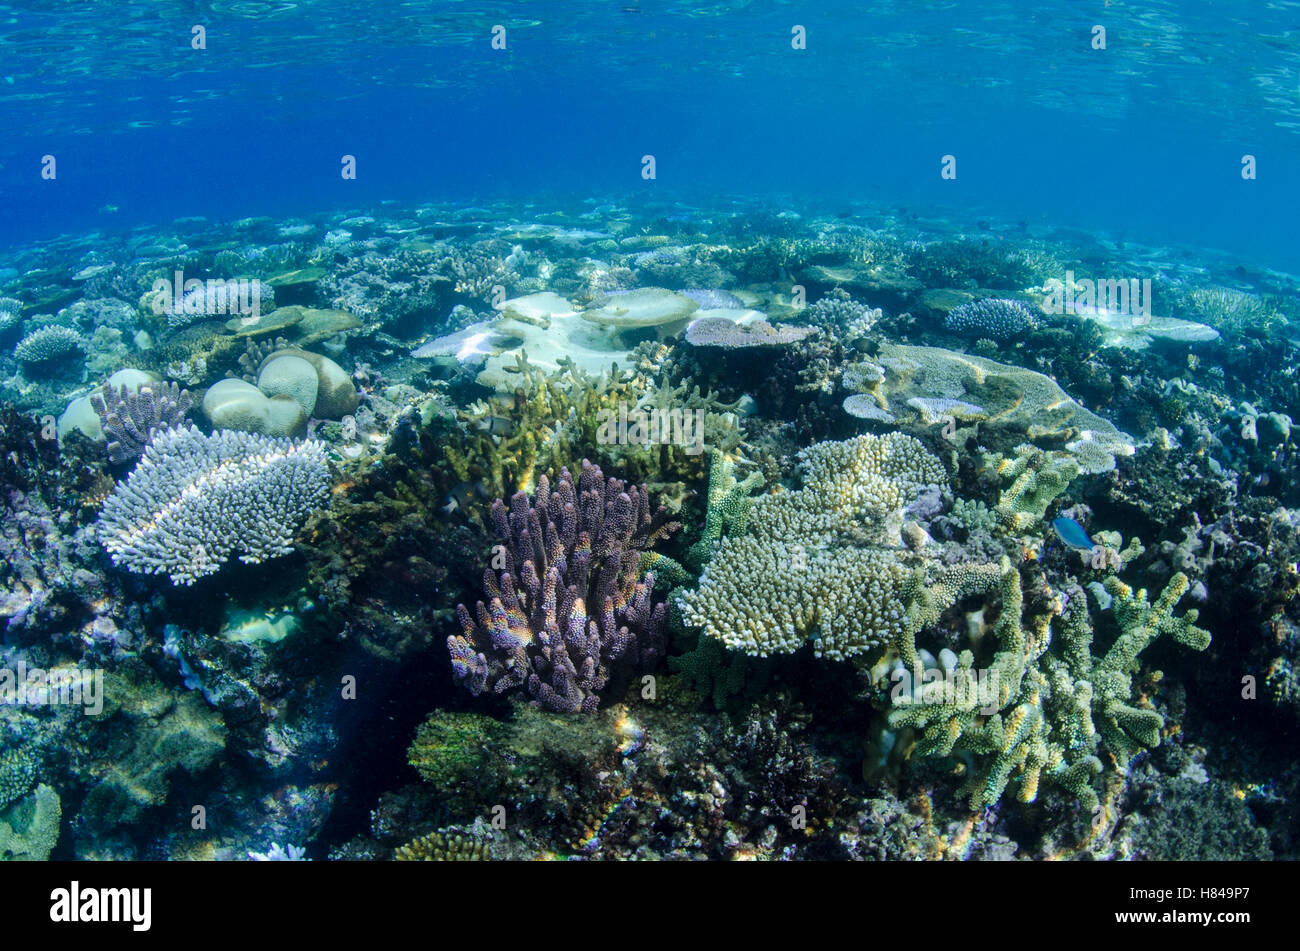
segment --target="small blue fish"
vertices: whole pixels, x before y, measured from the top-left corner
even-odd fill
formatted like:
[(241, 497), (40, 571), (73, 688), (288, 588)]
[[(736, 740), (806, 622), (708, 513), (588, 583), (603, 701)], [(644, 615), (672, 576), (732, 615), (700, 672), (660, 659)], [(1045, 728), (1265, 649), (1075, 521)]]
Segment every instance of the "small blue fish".
[(1067, 545), (1077, 549), (1092, 550), (1095, 544), (1080, 524), (1072, 518), (1062, 516), (1053, 520), (1052, 524), (1061, 540)]

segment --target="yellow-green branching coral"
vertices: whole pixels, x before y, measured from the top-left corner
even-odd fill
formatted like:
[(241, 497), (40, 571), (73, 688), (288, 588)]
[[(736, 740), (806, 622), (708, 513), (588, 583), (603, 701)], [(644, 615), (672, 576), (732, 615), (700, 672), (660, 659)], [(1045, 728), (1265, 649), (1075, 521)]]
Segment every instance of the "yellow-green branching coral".
[(687, 560), (698, 568), (710, 559), (724, 533), (731, 535), (739, 535), (745, 532), (754, 500), (752, 494), (763, 486), (764, 478), (761, 472), (752, 472), (742, 480), (735, 478), (735, 461), (726, 453), (714, 448), (710, 453), (710, 464), (705, 523), (700, 537), (688, 553)]
[(1211, 633), (1195, 624), (1199, 613), (1192, 608), (1179, 618), (1172, 613), (1189, 586), (1189, 578), (1180, 572), (1173, 575), (1154, 604), (1149, 603), (1145, 588), (1135, 592), (1115, 576), (1106, 579), (1104, 585), (1113, 598), (1113, 612), (1121, 633), (1104, 657), (1095, 664), (1091, 674), (1098, 725), (1119, 762), (1123, 765), (1142, 748), (1158, 746), (1164, 719), (1154, 709), (1133, 707), (1129, 702), (1132, 694), (1131, 677), (1136, 670), (1138, 654), (1160, 635), (1167, 633), (1183, 645), (1198, 651), (1206, 649), (1211, 641)]
[[(975, 754), (977, 764), (969, 786), (972, 809), (994, 805), (1012, 783), (1021, 801), (1034, 801), (1044, 779), (1063, 788), (1092, 810), (1099, 802), (1091, 781), (1103, 770), (1103, 750), (1123, 769), (1140, 749), (1157, 745), (1165, 722), (1159, 712), (1134, 699), (1132, 681), (1141, 651), (1163, 632), (1197, 651), (1209, 646), (1210, 634), (1197, 626), (1194, 609), (1177, 618), (1172, 612), (1187, 589), (1187, 577), (1175, 574), (1154, 604), (1113, 576), (1106, 580), (1120, 634), (1102, 658), (1092, 654), (1094, 631), (1084, 592), (1076, 587), (1058, 616), (1047, 614), (1024, 617), (1019, 573), (1004, 559), (1000, 588), (1002, 607), (995, 629), (999, 647), (981, 681), (974, 670), (971, 651), (963, 652), (957, 664), (965, 680), (988, 683), (981, 691), (916, 691), (897, 698), (888, 718), (893, 728), (909, 727), (922, 733), (916, 749), (919, 755)], [(906, 642), (899, 645), (902, 656), (909, 652)]]
[(1067, 489), (1070, 483), (1081, 471), (1072, 457), (1066, 454), (1049, 452), (1026, 445), (1018, 448), (1016, 456), (1002, 460), (998, 467), (998, 474), (1011, 482), (1002, 493), (995, 510), (1000, 523), (1012, 532), (1020, 532), (1031, 529), (1044, 518), (1048, 506)]
[(61, 801), (57, 792), (48, 785), (40, 784), (31, 795), (19, 800), (0, 813), (0, 860), (46, 861), (59, 839), (61, 815)]

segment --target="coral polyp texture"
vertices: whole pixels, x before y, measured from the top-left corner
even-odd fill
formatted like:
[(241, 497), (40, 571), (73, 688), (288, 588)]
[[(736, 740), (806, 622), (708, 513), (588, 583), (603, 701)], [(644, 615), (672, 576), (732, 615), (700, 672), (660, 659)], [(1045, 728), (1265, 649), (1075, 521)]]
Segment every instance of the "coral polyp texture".
[(99, 417), (107, 442), (106, 448), (110, 461), (116, 464), (139, 458), (154, 433), (179, 425), (194, 403), (187, 390), (180, 390), (176, 383), (164, 384), (145, 383), (138, 386), (132, 393), (124, 383), (117, 389), (107, 384), (100, 394), (90, 397), (90, 403)]
[(1029, 306), (1017, 300), (989, 298), (969, 302), (954, 308), (946, 315), (945, 324), (949, 330), (975, 337), (1008, 340), (1037, 326), (1037, 318)]
[(816, 332), (816, 328), (783, 326), (778, 328), (759, 318), (741, 325), (725, 317), (706, 316), (695, 319), (686, 329), (685, 340), (696, 347), (715, 347), (729, 350), (759, 347), (782, 346), (801, 340)]
[(84, 350), (85, 345), (80, 335), (74, 330), (61, 326), (53, 325), (37, 329), (28, 334), (15, 346), (14, 354), (21, 363), (31, 365), (68, 360), (75, 354)]
[(500, 567), (483, 573), (487, 603), (480, 601), (473, 612), (461, 603), (456, 607), (463, 634), (447, 638), (455, 679), (476, 695), (486, 692), (500, 694), (524, 686), (536, 704), (553, 712), (594, 712), (613, 672), (648, 668), (663, 654), (666, 605), (653, 599), (654, 573), (640, 577), (641, 554), (676, 527), (662, 507), (652, 516), (646, 488), (604, 476), (599, 467), (584, 460), (578, 482), (563, 468), (553, 487), (544, 475), (532, 497), (521, 491), (512, 496), (509, 508), (498, 498), (491, 507), (491, 524), (500, 543), (493, 551)]
[(993, 579), (990, 565), (938, 565), (903, 551), (900, 537), (905, 510), (926, 486), (947, 485), (944, 467), (914, 438), (896, 433), (883, 436), (864, 435), (848, 441), (817, 443), (800, 453), (804, 480), (801, 489), (762, 496), (753, 503), (744, 533), (723, 538), (698, 587), (678, 598), (684, 620), (730, 647), (757, 656), (794, 652), (810, 640), (817, 656), (842, 659), (895, 643), (937, 617), (940, 610), (960, 597), (987, 588)]
[(1165, 632), (1190, 649), (1202, 651), (1210, 644), (1210, 633), (1196, 626), (1197, 610), (1176, 617), (1173, 612), (1188, 588), (1187, 576), (1175, 573), (1155, 603), (1112, 576), (1105, 583), (1119, 635), (1101, 658), (1091, 653), (1095, 629), (1082, 589), (1073, 589), (1056, 624), (1048, 611), (1022, 617), (1024, 604), (1019, 573), (1004, 558), (1001, 568), (1001, 609), (994, 630), (1000, 645), (990, 664), (977, 675), (971, 650), (963, 651), (953, 668), (954, 681), (973, 685), (982, 677), (981, 688), (940, 691), (938, 697), (908, 696), (888, 714), (891, 727), (916, 729), (922, 736), (913, 755), (948, 756), (964, 751), (982, 758), (967, 785), (972, 809), (995, 805), (1013, 781), (1020, 801), (1034, 802), (1045, 779), (1076, 796), (1090, 812), (1100, 805), (1091, 780), (1103, 771), (1102, 748), (1122, 770), (1140, 750), (1158, 745), (1165, 720), (1157, 710), (1134, 701), (1132, 682), (1140, 652)]
[(174, 584), (186, 585), (215, 572), (237, 552), (240, 561), (255, 564), (292, 552), (295, 532), (309, 514), (326, 502), (331, 482), (324, 444), (311, 440), (299, 442), (225, 430), (206, 436), (192, 426), (160, 431), (147, 446), (139, 464), (104, 503), (98, 524), (99, 537), (116, 564), (138, 573), (167, 574)]

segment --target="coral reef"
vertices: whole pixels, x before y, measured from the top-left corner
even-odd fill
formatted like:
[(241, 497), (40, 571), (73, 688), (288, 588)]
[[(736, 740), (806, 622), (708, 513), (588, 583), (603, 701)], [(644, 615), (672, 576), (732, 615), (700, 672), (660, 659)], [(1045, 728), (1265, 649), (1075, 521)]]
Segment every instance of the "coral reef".
[[(0, 670), (104, 671), (104, 715), (0, 704), (0, 858), (147, 859), (952, 859), (1295, 858), (1299, 773), (1290, 752), (1300, 706), (1300, 376), (1285, 369), (1296, 362), (1300, 281), (1209, 253), (1190, 255), (1033, 224), (966, 223), (863, 201), (793, 213), (741, 198), (698, 208), (662, 194), (630, 200), (391, 204), (284, 219), (180, 219), (165, 227), (69, 235), (5, 252), (0, 279)], [(1035, 311), (1031, 294), (1067, 271), (1150, 275), (1164, 318), (1084, 306), (1054, 315)], [(261, 314), (215, 314), (205, 286), (158, 315), (140, 292), (177, 271), (262, 282)], [(188, 428), (185, 385), (208, 411), (202, 426), (313, 438), (308, 444)], [(650, 516), (650, 497), (695, 529), (667, 539), (666, 511)], [(209, 806), (208, 830), (190, 825), (194, 803)], [(364, 704), (339, 695), (354, 675)], [(1260, 699), (1236, 693), (1248, 673)]]

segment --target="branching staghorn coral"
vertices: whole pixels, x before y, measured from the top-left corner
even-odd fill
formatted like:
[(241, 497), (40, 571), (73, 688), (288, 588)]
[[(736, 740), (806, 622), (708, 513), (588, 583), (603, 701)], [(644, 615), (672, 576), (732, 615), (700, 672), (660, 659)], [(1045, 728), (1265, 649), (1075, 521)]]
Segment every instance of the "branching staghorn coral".
[(465, 436), (446, 446), (446, 463), (461, 482), (480, 483), (489, 496), (508, 497), (518, 490), (533, 488), (536, 470), (553, 470), (596, 454), (600, 412), (618, 412), (619, 403), (636, 404), (644, 382), (620, 372), (593, 377), (572, 365), (551, 374), (527, 364), (526, 353), (517, 356), (518, 382), (513, 395), (490, 397), (492, 401), (457, 412)]
[(821, 442), (801, 452), (805, 480), (802, 489), (765, 496), (753, 502), (746, 532), (724, 538), (696, 588), (678, 598), (684, 620), (731, 647), (758, 656), (796, 651), (811, 638), (817, 655), (839, 660), (907, 639), (961, 597), (987, 589), (994, 577), (994, 566), (963, 564), (942, 567), (902, 549), (900, 535), (904, 510), (926, 485), (946, 485), (945, 469), (917, 440), (897, 433), (879, 437), (866, 435), (844, 442)]
[(522, 490), (512, 497), (509, 510), (500, 498), (493, 503), (491, 523), (502, 544), (495, 548), (494, 567), (483, 574), (488, 603), (479, 602), (473, 615), (463, 603), (456, 606), (463, 633), (447, 638), (455, 678), (476, 696), (487, 690), (499, 694), (525, 685), (535, 704), (555, 712), (595, 712), (615, 666), (636, 670), (650, 666), (662, 653), (666, 604), (652, 602), (653, 573), (638, 581), (642, 552), (677, 527), (662, 508), (652, 517), (645, 487), (627, 486), (585, 460), (576, 486), (567, 469), (562, 470), (553, 490), (544, 475), (531, 499)]
[[(1033, 802), (1044, 778), (1074, 794), (1090, 811), (1099, 805), (1091, 780), (1103, 770), (1102, 743), (1121, 769), (1143, 748), (1158, 745), (1164, 720), (1157, 711), (1133, 704), (1132, 681), (1139, 653), (1163, 632), (1196, 651), (1209, 646), (1210, 633), (1195, 626), (1196, 610), (1175, 618), (1173, 610), (1187, 588), (1187, 577), (1176, 573), (1154, 605), (1113, 576), (1106, 580), (1120, 634), (1102, 658), (1091, 654), (1094, 631), (1083, 590), (1074, 588), (1063, 609), (1054, 638), (1051, 613), (1022, 619), (1023, 602), (1019, 574), (1004, 558), (1000, 584), (1002, 609), (994, 630), (1000, 647), (987, 667), (977, 673), (971, 651), (963, 651), (948, 684), (898, 696), (888, 718), (892, 728), (910, 727), (923, 733), (916, 754), (945, 756), (964, 751), (984, 757), (968, 785), (972, 809), (996, 805), (1010, 782), (1016, 781), (1020, 801)], [(979, 682), (981, 689), (951, 689)]]
[(745, 532), (754, 500), (752, 493), (762, 487), (765, 479), (760, 471), (752, 472), (742, 480), (737, 480), (734, 473), (735, 461), (727, 454), (715, 448), (711, 453), (705, 522), (700, 537), (687, 553), (687, 561), (695, 567), (702, 567), (712, 556), (724, 533), (737, 535)]
[(225, 430), (206, 436), (191, 425), (158, 432), (146, 448), (139, 464), (104, 504), (98, 524), (99, 537), (115, 563), (138, 573), (168, 574), (173, 584), (188, 585), (201, 577), (215, 573), (237, 551), (242, 562), (254, 564), (291, 552), (295, 532), (305, 518), (326, 501), (331, 483), (324, 444), (313, 440), (299, 442)]
[(1031, 531), (1044, 517), (1047, 509), (1056, 498), (1066, 491), (1070, 483), (1079, 473), (1079, 467), (1069, 455), (1044, 451), (1028, 445), (1021, 445), (1014, 457), (1002, 459), (997, 466), (998, 475), (1011, 481), (1001, 494), (995, 510), (999, 523), (1012, 532)]
[(107, 440), (106, 450), (112, 463), (117, 464), (139, 458), (155, 432), (179, 425), (194, 403), (187, 390), (180, 390), (175, 382), (168, 384), (147, 383), (137, 386), (134, 392), (129, 392), (125, 383), (116, 391), (106, 384), (101, 394), (92, 395), (89, 402), (98, 415)]
[[(705, 449), (735, 450), (743, 436), (737, 411), (740, 404), (720, 402), (714, 393), (684, 384), (653, 386), (644, 371), (617, 370), (594, 375), (569, 362), (553, 373), (529, 365), (523, 353), (517, 356), (517, 383), (513, 394), (495, 395), (479, 405), (457, 411), (463, 434), (445, 446), (446, 463), (461, 483), (475, 484), (489, 496), (507, 497), (520, 489), (531, 490), (536, 472), (577, 465), (584, 457), (620, 471), (630, 480), (647, 482), (658, 492), (704, 476)], [(657, 417), (655, 427), (644, 426), (645, 439), (623, 438), (634, 431), (638, 412)]]
[(15, 346), (14, 353), (20, 363), (32, 365), (70, 359), (75, 353), (84, 351), (85, 343), (79, 334), (70, 328), (56, 325), (51, 325), (36, 329), (29, 333)]

